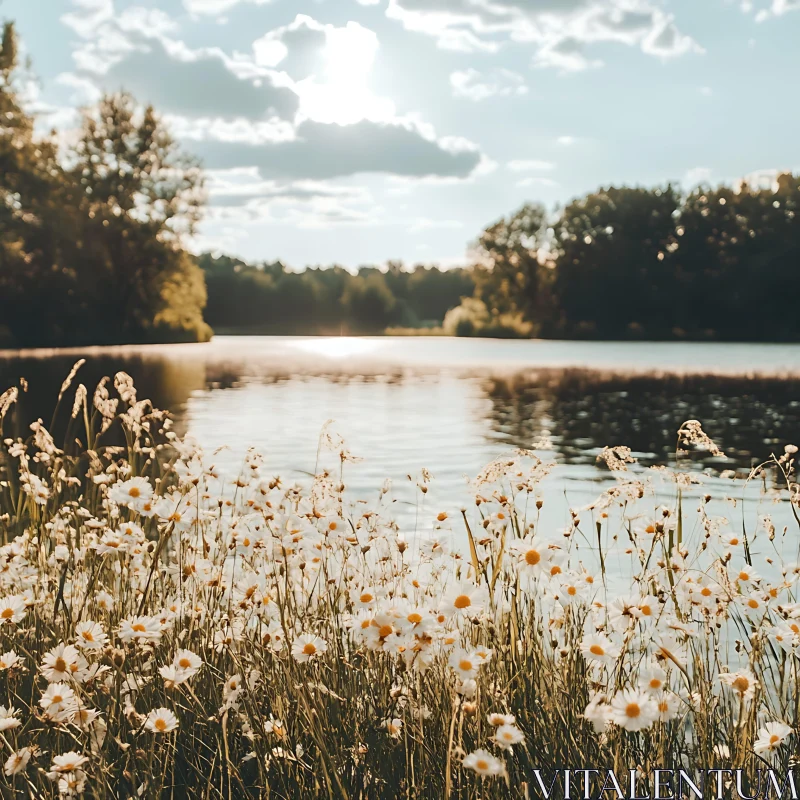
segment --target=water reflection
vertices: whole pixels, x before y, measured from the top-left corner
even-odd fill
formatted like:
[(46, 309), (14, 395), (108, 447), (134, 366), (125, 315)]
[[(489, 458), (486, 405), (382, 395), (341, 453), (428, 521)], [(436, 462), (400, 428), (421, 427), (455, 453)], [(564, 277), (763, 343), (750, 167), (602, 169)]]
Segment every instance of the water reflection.
[[(209, 448), (224, 448), (218, 458), (225, 467), (235, 471), (248, 444), (263, 449), (269, 471), (297, 479), (315, 469), (320, 429), (331, 418), (353, 452), (366, 460), (348, 469), (351, 487), (370, 494), (389, 476), (401, 487), (423, 466), (438, 478), (436, 501), (452, 506), (464, 501), (465, 478), (509, 447), (525, 447), (549, 434), (555, 446), (554, 457), (565, 465), (558, 488), (589, 497), (610, 476), (595, 465), (596, 453), (606, 445), (628, 444), (644, 464), (668, 463), (675, 449), (675, 431), (685, 419), (697, 418), (730, 456), (726, 461), (707, 459), (702, 464), (713, 472), (734, 468), (745, 469), (789, 442), (800, 442), (800, 357), (795, 347), (760, 345), (680, 345), (648, 346), (594, 343), (469, 341), (465, 340), (222, 338), (209, 345), (100, 349), (77, 353), (0, 353), (0, 388), (26, 378), (30, 387), (6, 425), (6, 432), (20, 434), (37, 417), (49, 422), (61, 383), (79, 354), (87, 359), (77, 378), (91, 389), (101, 377), (122, 369), (133, 375), (141, 397), (150, 397), (156, 406), (173, 410), (179, 434), (190, 432)], [(398, 503), (415, 503), (412, 486), (398, 491)], [(70, 403), (59, 412), (62, 426)]]

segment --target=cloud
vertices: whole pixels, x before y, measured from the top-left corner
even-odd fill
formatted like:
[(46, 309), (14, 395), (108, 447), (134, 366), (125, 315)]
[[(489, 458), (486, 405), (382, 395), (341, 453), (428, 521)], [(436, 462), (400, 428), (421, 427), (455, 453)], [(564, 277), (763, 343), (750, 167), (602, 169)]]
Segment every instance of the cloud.
[(568, 135), (563, 135), (558, 137), (556, 141), (558, 145), (563, 146), (571, 146), (578, 141), (576, 137)]
[[(69, 21), (83, 39), (75, 54), (76, 72), (62, 74), (58, 80), (92, 101), (99, 91), (129, 90), (141, 102), (151, 104), (162, 114), (175, 135), (211, 169), (254, 168), (262, 181), (278, 181), (282, 188), (261, 186), (261, 201), (273, 200), (290, 190), (295, 200), (310, 188), (293, 186), (287, 191), (283, 184), (305, 181), (323, 181), (342, 176), (364, 173), (388, 174), (411, 180), (465, 180), (492, 166), (475, 144), (461, 137), (438, 137), (432, 127), (412, 113), (398, 118), (392, 100), (374, 95), (368, 82), (380, 44), (374, 32), (352, 21), (343, 26), (321, 24), (309, 16), (298, 15), (293, 22), (256, 39), (252, 52), (229, 55), (217, 47), (192, 48), (176, 37), (176, 22), (158, 10), (134, 7), (110, 17), (103, 0), (78, 0), (77, 14), (86, 19)], [(310, 193), (316, 203), (335, 199), (317, 187)], [(236, 200), (240, 208), (249, 202)]]
[(270, 0), (183, 0), (183, 5), (186, 10), (193, 14), (200, 15), (215, 15), (223, 13), (230, 10), (242, 2), (247, 2), (257, 5), (264, 5), (272, 1)]
[[(703, 51), (690, 37), (680, 33), (673, 21), (654, 0), (389, 0), (386, 16), (400, 22), (406, 29), (433, 37), (440, 48), (468, 52), (495, 52), (512, 41), (533, 46), (533, 64), (542, 67), (553, 67), (566, 71), (577, 71), (602, 66), (601, 60), (585, 52), (585, 47), (605, 42), (615, 42), (642, 50), (646, 54), (663, 58), (681, 56), (689, 51)], [(800, 2), (800, 0), (775, 0), (775, 2)]]
[(366, 120), (352, 125), (343, 126), (304, 121), (297, 127), (295, 140), (252, 144), (205, 140), (193, 144), (193, 149), (210, 169), (227, 169), (254, 165), (263, 179), (299, 180), (303, 179), (322, 180), (360, 173), (383, 173), (415, 178), (430, 177), (467, 178), (482, 162), (480, 151), (473, 145), (469, 147), (463, 142), (454, 143), (446, 138), (437, 140), (428, 138), (412, 123), (375, 123)]
[[(800, 0), (773, 0), (767, 7), (759, 9), (755, 16), (755, 21), (760, 23), (774, 17), (779, 17), (792, 11), (800, 10)], [(751, 13), (754, 9), (754, 4), (751, 2), (742, 4), (742, 11), (746, 13)]]
[(299, 98), (299, 118), (329, 123), (350, 124), (366, 119), (378, 122), (390, 122), (396, 115), (395, 105), (390, 99), (377, 96), (370, 88), (371, 73), (380, 45), (377, 34), (352, 20), (343, 26), (320, 23), (307, 15), (298, 15), (291, 24), (272, 30), (253, 43), (254, 59), (261, 66), (280, 68), (287, 76), (293, 90)]
[(194, 52), (174, 49), (170, 53), (162, 40), (153, 40), (139, 47), (109, 68), (106, 73), (96, 78), (97, 83), (107, 90), (128, 89), (142, 102), (153, 104), (159, 110), (187, 116), (203, 116), (240, 117), (255, 120), (276, 116), (285, 119), (291, 118), (299, 107), (298, 97), (288, 87), (274, 85), (269, 78), (247, 79), (237, 76), (222, 53), (213, 49)]
[(515, 172), (538, 171), (542, 170), (545, 171), (553, 170), (556, 166), (553, 162), (538, 160), (512, 160), (507, 163), (506, 168)]
[(515, 186), (523, 188), (534, 186), (540, 186), (550, 188), (558, 187), (560, 185), (557, 181), (543, 177), (528, 177), (517, 182)]
[(463, 70), (455, 71), (449, 75), (454, 97), (462, 97), (477, 102), (496, 96), (519, 96), (527, 94), (528, 88), (522, 76), (508, 69), (498, 68), (486, 75), (475, 69), (470, 68)]
[(692, 188), (702, 184), (707, 184), (710, 182), (712, 174), (712, 169), (705, 167), (697, 167), (687, 171), (682, 182), (685, 187)]

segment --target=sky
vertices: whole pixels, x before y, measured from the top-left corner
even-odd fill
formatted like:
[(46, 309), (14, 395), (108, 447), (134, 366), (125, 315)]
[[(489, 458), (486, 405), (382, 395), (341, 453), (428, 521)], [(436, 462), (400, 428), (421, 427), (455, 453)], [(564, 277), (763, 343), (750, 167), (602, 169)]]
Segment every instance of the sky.
[(129, 89), (141, 103), (152, 103), (185, 148), (203, 160), (210, 202), (192, 249), (224, 252), (253, 261), (280, 259), (293, 268), (336, 263), (352, 268), (394, 260), (452, 266), (463, 263), (480, 230), (531, 200), (555, 209), (603, 185), (732, 183), (744, 176), (800, 169), (800, 109), (794, 88), (800, 81), (800, 0), (104, 0), (0, 0), (0, 19), (14, 19), (38, 81), (31, 100), (43, 126), (57, 128), (65, 139), (75, 135), (80, 109), (110, 90)]

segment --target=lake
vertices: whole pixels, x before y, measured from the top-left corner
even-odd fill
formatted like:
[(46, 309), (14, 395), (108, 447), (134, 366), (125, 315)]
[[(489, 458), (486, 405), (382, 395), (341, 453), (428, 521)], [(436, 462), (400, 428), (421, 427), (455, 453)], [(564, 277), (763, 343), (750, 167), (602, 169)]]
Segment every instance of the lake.
[(564, 527), (569, 509), (591, 501), (612, 480), (609, 471), (595, 462), (598, 451), (607, 445), (629, 445), (642, 465), (673, 463), (677, 429), (685, 419), (698, 419), (729, 457), (694, 459), (713, 485), (724, 470), (744, 470), (790, 443), (800, 443), (800, 347), (789, 345), (511, 341), (428, 337), (324, 338), (292, 337), (217, 337), (210, 344), (99, 348), (63, 351), (0, 351), (0, 391), (24, 376), (30, 384), (14, 420), (18, 432), (37, 416), (48, 422), (61, 382), (78, 356), (88, 359), (77, 378), (91, 388), (100, 377), (122, 369), (133, 375), (140, 395), (173, 412), (178, 432), (191, 434), (216, 455), (215, 462), (228, 472), (237, 473), (249, 445), (264, 453), (266, 474), (303, 482), (318, 464), (320, 433), (328, 420), (360, 462), (346, 464), (344, 479), (352, 496), (374, 501), (386, 477), (392, 479), (396, 517), (408, 528), (426, 528), (430, 514), (419, 514), (414, 483), (421, 468), (428, 468), (435, 479), (424, 503), (427, 511), (457, 511), (467, 500), (466, 482), (494, 457), (549, 436), (554, 448), (541, 455), (562, 465), (544, 486), (548, 525)]

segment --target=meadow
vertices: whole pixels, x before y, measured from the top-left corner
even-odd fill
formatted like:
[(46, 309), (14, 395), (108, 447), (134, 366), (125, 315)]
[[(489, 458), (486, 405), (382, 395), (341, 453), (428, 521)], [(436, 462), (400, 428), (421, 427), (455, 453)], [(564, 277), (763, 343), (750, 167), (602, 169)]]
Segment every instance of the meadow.
[[(472, 482), (473, 500), (460, 514), (448, 514), (429, 503), (430, 473), (413, 476), (424, 536), (393, 521), (389, 485), (370, 498), (351, 498), (346, 485), (353, 456), (331, 431), (322, 432), (318, 474), (300, 486), (269, 473), (260, 454), (249, 450), (237, 475), (226, 475), (195, 441), (175, 435), (170, 415), (138, 397), (131, 378), (122, 372), (92, 388), (76, 382), (78, 363), (62, 385), (54, 416), (66, 424), (58, 442), (40, 419), (22, 439), (3, 433), (25, 383), (0, 394), (0, 729), (2, 797), (329, 798), (524, 798), (539, 796), (535, 771), (588, 766), (650, 774), (658, 767), (741, 769), (751, 794), (765, 793), (758, 770), (787, 770), (796, 762), (800, 721), (800, 604), (798, 600), (800, 501), (794, 446), (788, 444), (748, 473), (730, 474), (724, 498), (696, 493), (704, 476), (692, 466), (695, 453), (722, 453), (694, 419), (680, 426), (672, 465), (641, 469), (625, 446), (607, 447), (599, 456), (616, 481), (557, 530), (539, 524), (548, 497), (541, 482), (557, 466), (544, 458), (547, 441), (492, 461)], [(741, 498), (754, 486), (763, 496), (756, 513)]]

